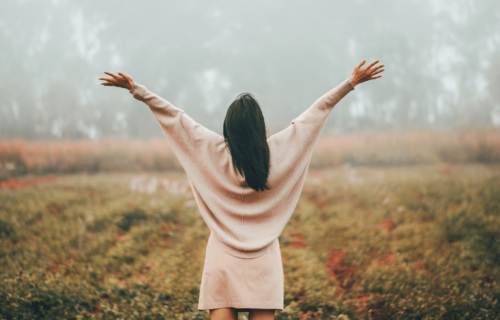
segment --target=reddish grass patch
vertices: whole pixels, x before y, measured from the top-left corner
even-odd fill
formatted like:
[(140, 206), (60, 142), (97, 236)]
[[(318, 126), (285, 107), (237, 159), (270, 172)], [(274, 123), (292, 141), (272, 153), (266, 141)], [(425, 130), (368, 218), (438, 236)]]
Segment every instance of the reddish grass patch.
[(53, 259), (48, 262), (47, 269), (53, 273), (57, 273), (63, 269), (63, 268), (69, 264), (72, 264), (72, 260), (66, 260), (66, 261), (62, 259)]
[(378, 223), (376, 227), (378, 228), (382, 228), (386, 233), (388, 235), (389, 235), (391, 231), (395, 229), (395, 225), (393, 221), (383, 221), (379, 223)]
[(50, 215), (55, 216), (56, 216), (64, 212), (64, 208), (61, 204), (52, 202), (53, 203), (49, 203), (46, 207), (47, 212), (48, 211)]
[[(364, 315), (369, 314), (371, 320), (372, 319), (380, 320), (384, 319), (384, 320), (389, 318), (387, 314), (383, 311), (383, 302), (380, 296), (376, 294), (372, 294), (364, 292), (356, 296), (358, 308), (355, 313), (359, 316), (363, 316)], [(371, 297), (375, 302), (369, 302)]]
[(162, 237), (162, 241), (166, 244), (169, 244), (170, 242), (170, 238), (169, 236), (166, 236)]
[(424, 263), (414, 263), (412, 266), (413, 269), (421, 270), (425, 270), (427, 267), (428, 266)]
[(58, 178), (53, 177), (49, 176), (49, 177), (33, 179), (29, 180), (17, 181), (12, 179), (7, 181), (1, 182), (0, 183), (0, 189), (10, 189), (8, 190), (14, 189), (25, 188), (34, 186), (45, 183), (54, 182), (58, 180)]
[(370, 266), (374, 264), (378, 263), (378, 265), (388, 265), (397, 262), (397, 258), (395, 254), (395, 253), (390, 250), (383, 256), (383, 258), (377, 261), (376, 259), (370, 260), (369, 264), (368, 265)]
[(293, 248), (304, 248), (307, 246), (306, 243), (305, 237), (301, 234), (297, 232), (298, 233), (293, 232), (290, 238), (291, 246)]
[(123, 232), (121, 234), (120, 232), (117, 236), (118, 240), (122, 241), (126, 240), (127, 236), (127, 233)]
[(341, 249), (339, 250), (331, 250), (329, 254), (328, 261), (326, 265), (328, 269), (330, 276), (337, 280), (342, 288), (347, 290), (351, 289), (354, 284), (352, 280), (358, 269), (358, 268), (354, 266), (350, 266), (345, 264), (344, 258), (347, 254), (347, 250)]
[(308, 200), (314, 204), (316, 206), (321, 209), (325, 208), (330, 202), (331, 200), (331, 196), (328, 192), (327, 190), (322, 190), (320, 191), (315, 191), (308, 193)]
[(306, 239), (299, 230), (294, 230), (293, 232), (289, 233), (285, 233), (281, 234), (285, 237), (288, 237), (288, 242), (289, 240), (290, 244), (282, 247), (284, 249), (299, 249), (306, 248), (307, 246)]
[(94, 304), (94, 309), (88, 313), (95, 315), (99, 315), (101, 314), (100, 309), (100, 305), (98, 304)]

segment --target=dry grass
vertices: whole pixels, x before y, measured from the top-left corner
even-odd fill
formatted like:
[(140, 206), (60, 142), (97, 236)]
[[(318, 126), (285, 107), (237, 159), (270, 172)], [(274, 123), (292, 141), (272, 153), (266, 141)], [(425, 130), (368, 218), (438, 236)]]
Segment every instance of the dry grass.
[[(309, 319), (496, 319), (500, 311), (500, 166), (475, 164), (446, 166), (431, 164), (427, 165), (391, 167), (358, 167), (346, 166), (324, 170), (310, 170), (296, 209), (279, 238), (285, 277), (285, 311), (276, 313), (276, 320)], [(0, 189), (0, 319), (209, 319), (208, 311), (197, 311), (197, 305), (208, 231), (198, 209), (182, 172), (171, 172), (163, 174), (107, 174), (65, 176), (53, 181), (21, 188)]]
[(413, 131), (411, 132), (369, 133), (362, 133), (339, 137), (329, 137), (319, 140), (311, 164), (311, 168), (326, 168), (348, 163), (357, 166), (388, 166), (446, 162), (447, 163), (500, 163), (500, 131), (463, 131), (459, 132), (439, 131)]
[[(429, 163), (500, 163), (500, 131), (467, 131), (455, 132), (433, 131), (413, 131), (408, 132), (374, 133), (362, 133), (336, 137), (327, 137), (319, 140), (311, 161), (311, 169), (331, 168), (344, 164), (355, 166), (396, 166)], [(87, 172), (139, 172), (182, 171), (182, 167), (173, 153), (167, 140), (153, 140), (149, 141), (105, 139), (101, 141), (66, 141), (32, 142), (16, 140), (10, 141), (0, 141), (0, 181), (24, 174), (61, 174)]]
[(106, 139), (97, 142), (89, 141), (66, 141), (32, 142), (17, 140), (0, 142), (0, 178), (28, 173), (38, 174), (61, 173), (75, 173), (86, 172), (90, 173), (101, 172), (127, 172), (150, 171), (163, 171), (182, 170), (181, 166), (171, 149), (169, 143), (165, 140), (153, 140), (147, 141)]

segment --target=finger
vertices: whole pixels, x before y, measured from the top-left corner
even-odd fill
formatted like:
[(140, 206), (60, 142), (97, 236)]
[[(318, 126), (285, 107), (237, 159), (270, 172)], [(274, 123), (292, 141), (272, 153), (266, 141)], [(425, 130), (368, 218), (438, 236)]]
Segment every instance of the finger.
[(128, 80), (128, 78), (124, 73), (120, 72), (118, 72), (118, 76), (119, 75), (123, 78), (127, 80)]
[(115, 85), (122, 85), (119, 83), (115, 81), (117, 80), (107, 80), (107, 81), (100, 84)]
[(365, 59), (364, 60), (359, 63), (361, 64), (358, 64), (356, 68), (358, 69), (363, 65), (365, 65), (363, 64), (367, 61)]
[(380, 65), (376, 67), (371, 70), (375, 70), (385, 67), (385, 65)]
[(110, 81), (109, 81), (108, 82), (100, 83), (102, 84), (114, 86), (119, 86), (122, 85), (116, 82)]
[(381, 69), (377, 71), (370, 74), (370, 75), (374, 75), (382, 72), (386, 70), (385, 69)]
[(117, 81), (113, 78), (99, 78), (99, 80), (108, 81)]
[(378, 79), (376, 78), (380, 78), (383, 76), (381, 75), (377, 76), (375, 76), (370, 78), (369, 80)]
[(104, 73), (109, 75), (116, 79), (116, 80), (120, 80), (120, 78), (112, 73), (104, 71)]
[(113, 86), (123, 88), (127, 88), (123, 86), (118, 84), (112, 83), (101, 83), (101, 85), (106, 86)]
[(133, 80), (131, 77), (126, 74), (122, 73), (123, 72), (119, 72), (117, 73), (126, 79), (130, 82), (134, 81)]
[(374, 65), (380, 61), (381, 60), (377, 60), (371, 63), (371, 64), (367, 66), (367, 69), (369, 69)]

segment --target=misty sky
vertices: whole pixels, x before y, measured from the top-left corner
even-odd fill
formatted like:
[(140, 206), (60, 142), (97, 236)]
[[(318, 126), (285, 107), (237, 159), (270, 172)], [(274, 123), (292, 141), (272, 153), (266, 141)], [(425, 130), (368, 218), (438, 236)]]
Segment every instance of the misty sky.
[(473, 1), (463, 0), (300, 1), (296, 0), (208, 1), (126, 1), (2, 0), (0, 4), (0, 139), (99, 139), (107, 136), (144, 139), (162, 136), (161, 130), (146, 105), (136, 100), (124, 89), (99, 86), (99, 78), (106, 71), (127, 73), (140, 83), (184, 110), (196, 121), (220, 134), (227, 107), (240, 92), (251, 92), (257, 96), (271, 133), (281, 130), (323, 94), (348, 77), (357, 63), (366, 58), (368, 62), (378, 59), (387, 66), (382, 78), (361, 84), (338, 104), (330, 115), (324, 130), (325, 135), (365, 130), (384, 130), (396, 128), (415, 128), (500, 127), (500, 2), (496, 0)]

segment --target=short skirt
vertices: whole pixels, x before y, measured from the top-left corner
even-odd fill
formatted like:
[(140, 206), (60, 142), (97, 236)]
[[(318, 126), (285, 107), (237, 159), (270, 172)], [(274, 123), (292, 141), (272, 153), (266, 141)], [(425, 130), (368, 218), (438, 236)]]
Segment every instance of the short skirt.
[(226, 252), (217, 244), (211, 234), (207, 242), (205, 261), (200, 290), (198, 310), (207, 310), (225, 308), (248, 309), (268, 309), (283, 310), (284, 304), (284, 276), (280, 248), (278, 238), (274, 241), (269, 250), (261, 256), (254, 258), (242, 258), (236, 257)]

